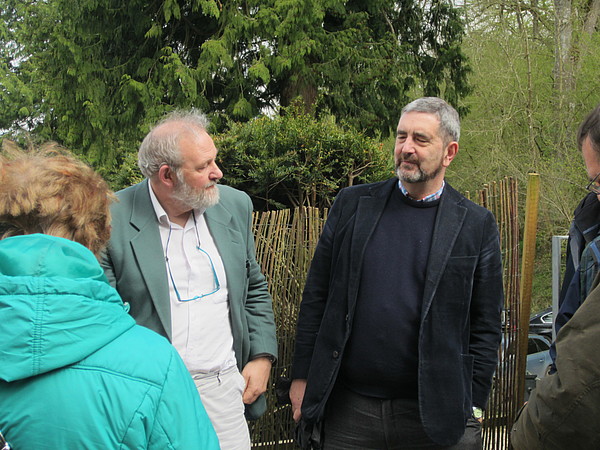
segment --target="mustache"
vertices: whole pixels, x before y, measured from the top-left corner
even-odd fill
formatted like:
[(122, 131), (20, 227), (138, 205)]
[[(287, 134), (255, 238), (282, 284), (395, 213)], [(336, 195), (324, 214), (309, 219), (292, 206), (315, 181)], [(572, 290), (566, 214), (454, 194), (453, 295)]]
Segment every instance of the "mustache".
[(396, 167), (398, 168), (401, 164), (403, 162), (407, 162), (415, 164), (418, 167), (420, 167), (420, 163), (418, 159), (415, 155), (404, 155), (400, 154), (396, 161)]
[(399, 162), (408, 162), (418, 164), (418, 158), (414, 155), (400, 155), (399, 160)]

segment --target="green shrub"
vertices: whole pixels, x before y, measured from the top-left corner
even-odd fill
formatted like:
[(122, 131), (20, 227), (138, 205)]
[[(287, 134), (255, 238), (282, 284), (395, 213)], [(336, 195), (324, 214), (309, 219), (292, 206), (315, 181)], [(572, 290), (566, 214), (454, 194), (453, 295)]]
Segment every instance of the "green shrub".
[(386, 179), (393, 175), (392, 152), (385, 149), (383, 144), (351, 128), (340, 126), (330, 116), (319, 120), (290, 108), (284, 116), (271, 117), (260, 117), (246, 123), (234, 123), (227, 132), (215, 137), (215, 143), (220, 150), (219, 159), (224, 175), (223, 183), (245, 191), (252, 197), (256, 209), (261, 210), (301, 206), (328, 207), (339, 190), (347, 186)]

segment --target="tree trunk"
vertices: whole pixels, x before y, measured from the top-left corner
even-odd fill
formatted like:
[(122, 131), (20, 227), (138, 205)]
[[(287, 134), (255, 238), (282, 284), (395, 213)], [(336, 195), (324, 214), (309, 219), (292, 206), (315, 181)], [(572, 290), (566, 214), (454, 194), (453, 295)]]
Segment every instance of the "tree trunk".
[(586, 17), (583, 30), (586, 35), (591, 35), (595, 30), (598, 24), (598, 21), (600, 17), (600, 0), (591, 0), (590, 8)]
[[(572, 24), (571, 20), (572, 12), (572, 0), (554, 0), (556, 19), (556, 35), (554, 74), (554, 84), (557, 92), (562, 97), (573, 88), (573, 79), (572, 66), (570, 62), (570, 58), (572, 45)], [(562, 98), (560, 101), (562, 107)]]
[(314, 113), (317, 94), (317, 90), (315, 85), (300, 75), (292, 77), (292, 79), (288, 79), (282, 91), (281, 98), (281, 106), (287, 107), (291, 105), (294, 100), (299, 97), (301, 99), (303, 108), (306, 114), (313, 115)]
[(582, 35), (580, 39), (580, 43), (578, 47), (576, 64), (576, 74), (579, 74), (585, 58), (589, 57), (588, 49), (591, 38), (597, 27), (600, 16), (600, 0), (590, 0), (589, 9), (587, 12), (583, 26)]

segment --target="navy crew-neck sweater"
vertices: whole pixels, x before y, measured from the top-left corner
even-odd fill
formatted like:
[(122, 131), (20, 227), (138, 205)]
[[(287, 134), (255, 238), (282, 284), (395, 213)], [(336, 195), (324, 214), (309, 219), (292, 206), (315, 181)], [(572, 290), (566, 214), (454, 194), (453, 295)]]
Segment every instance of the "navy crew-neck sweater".
[(377, 226), (367, 245), (361, 273), (360, 284), (350, 339), (344, 353), (339, 380), (350, 389), (362, 395), (379, 398), (417, 398), (418, 356), (418, 339), (427, 262), (439, 200), (427, 202), (416, 202), (403, 195), (400, 189), (396, 188), (392, 192)]

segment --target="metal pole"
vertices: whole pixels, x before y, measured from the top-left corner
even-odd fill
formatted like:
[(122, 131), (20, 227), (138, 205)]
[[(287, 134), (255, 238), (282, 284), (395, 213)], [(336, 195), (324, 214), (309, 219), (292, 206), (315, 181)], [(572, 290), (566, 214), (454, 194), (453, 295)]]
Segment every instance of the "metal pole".
[[(561, 241), (568, 239), (568, 236), (558, 235), (552, 236), (552, 299), (553, 323), (557, 316), (559, 308), (559, 304), (558, 303), (560, 290), (561, 276), (562, 248)], [(554, 341), (556, 337), (554, 326), (552, 326), (552, 338)]]

